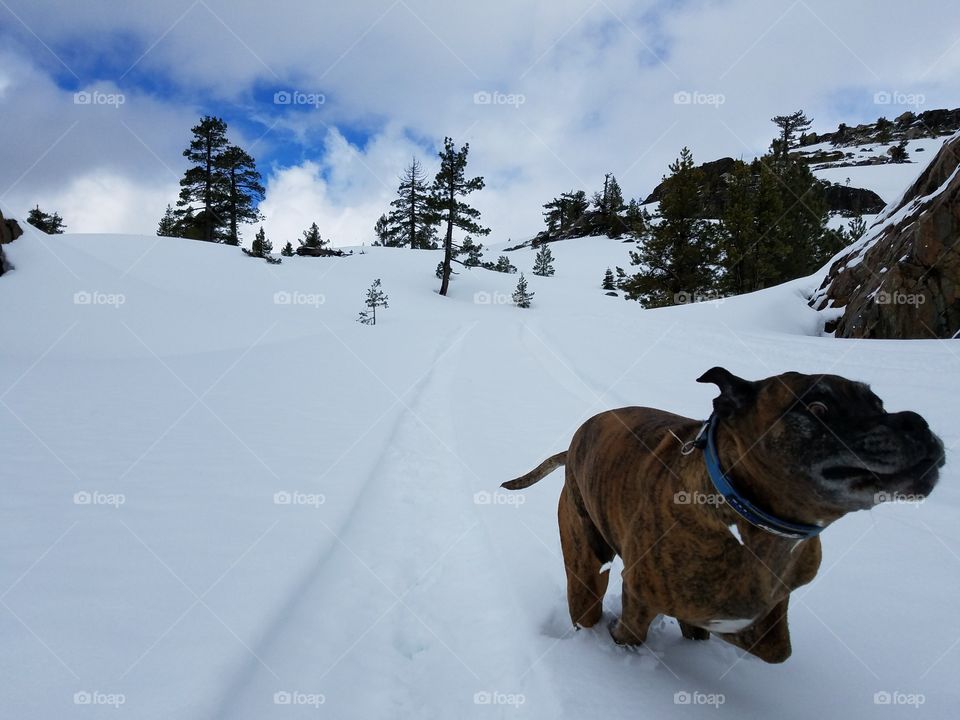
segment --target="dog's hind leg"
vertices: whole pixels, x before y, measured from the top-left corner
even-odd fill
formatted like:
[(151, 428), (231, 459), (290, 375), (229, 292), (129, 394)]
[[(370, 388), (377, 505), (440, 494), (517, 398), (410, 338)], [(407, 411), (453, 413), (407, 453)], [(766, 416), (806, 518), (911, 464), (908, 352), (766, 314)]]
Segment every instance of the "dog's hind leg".
[(560, 496), (558, 511), (561, 544), (566, 574), (568, 606), (572, 622), (579, 627), (593, 627), (602, 617), (602, 602), (609, 578), (609, 569), (602, 567), (613, 559), (614, 551), (603, 539), (593, 523), (582, 509), (582, 503), (577, 503), (574, 495), (578, 490), (569, 476)]

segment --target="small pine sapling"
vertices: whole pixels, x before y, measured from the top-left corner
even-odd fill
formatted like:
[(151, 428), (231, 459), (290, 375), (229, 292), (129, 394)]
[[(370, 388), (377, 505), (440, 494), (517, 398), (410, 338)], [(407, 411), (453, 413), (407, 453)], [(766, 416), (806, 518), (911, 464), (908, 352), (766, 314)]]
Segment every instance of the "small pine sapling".
[(363, 324), (372, 325), (376, 325), (376, 311), (377, 307), (388, 308), (388, 296), (381, 290), (381, 281), (378, 277), (372, 284), (366, 294), (365, 304), (368, 309), (360, 312), (357, 321)]
[(551, 251), (547, 243), (542, 243), (536, 256), (533, 268), (533, 274), (544, 277), (553, 276), (555, 271), (552, 263), (554, 259)]
[(528, 291), (527, 282), (523, 274), (521, 272), (517, 287), (512, 297), (514, 302), (518, 307), (526, 309), (530, 307), (532, 299), (535, 293)]

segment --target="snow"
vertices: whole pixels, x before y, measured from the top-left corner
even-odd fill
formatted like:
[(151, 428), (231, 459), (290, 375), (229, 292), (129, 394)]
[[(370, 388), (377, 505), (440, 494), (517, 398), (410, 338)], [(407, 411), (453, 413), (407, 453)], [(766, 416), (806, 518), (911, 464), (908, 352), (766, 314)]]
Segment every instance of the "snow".
[[(553, 243), (556, 277), (532, 276), (533, 250), (508, 253), (537, 294), (529, 311), (506, 303), (519, 278), (476, 269), (456, 276), (448, 299), (435, 294), (437, 253), (376, 247), (343, 259), (290, 258), (272, 267), (229, 248), (176, 239), (110, 235), (45, 236), (31, 229), (5, 250), (17, 270), (0, 279), (0, 472), (2, 476), (0, 582), (4, 712), (10, 717), (283, 718), (875, 717), (951, 717), (960, 699), (960, 619), (954, 609), (960, 590), (957, 465), (949, 461), (939, 487), (923, 506), (889, 505), (847, 517), (823, 534), (824, 560), (818, 579), (792, 596), (793, 656), (784, 667), (766, 665), (717, 640), (684, 642), (673, 618), (655, 620), (646, 649), (630, 652), (612, 644), (605, 625), (619, 611), (619, 560), (614, 563), (604, 623), (575, 633), (567, 615), (555, 506), (562, 479), (558, 472), (521, 494), (497, 487), (563, 448), (580, 422), (606, 408), (638, 403), (704, 418), (715, 390), (693, 380), (714, 364), (753, 379), (784, 371), (833, 372), (870, 382), (889, 408), (921, 412), (952, 449), (959, 441), (960, 352), (949, 341), (840, 341), (820, 334), (823, 319), (805, 304), (820, 275), (745, 296), (655, 311), (604, 294), (599, 285), (606, 267), (628, 267), (627, 244), (601, 237)], [(391, 301), (374, 328), (355, 323), (367, 287), (378, 277)]]
[[(948, 137), (924, 138), (908, 141), (907, 149), (910, 162), (840, 167), (814, 167), (814, 175), (823, 180), (844, 185), (849, 181), (850, 186), (867, 189), (874, 191), (888, 204), (899, 200), (903, 192), (928, 164)], [(848, 161), (855, 162), (885, 156), (889, 148), (899, 143), (893, 143), (885, 145), (874, 143), (863, 146), (833, 148), (829, 143), (825, 143), (825, 150), (838, 149), (854, 154)], [(865, 152), (865, 148), (871, 148), (873, 152)], [(804, 148), (805, 153), (813, 148)]]

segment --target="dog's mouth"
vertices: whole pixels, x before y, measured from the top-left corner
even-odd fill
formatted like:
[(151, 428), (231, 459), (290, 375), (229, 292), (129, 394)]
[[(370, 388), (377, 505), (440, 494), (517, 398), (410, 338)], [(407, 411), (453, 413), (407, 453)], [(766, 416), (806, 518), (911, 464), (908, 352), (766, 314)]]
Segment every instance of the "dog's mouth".
[(913, 464), (894, 470), (865, 467), (864, 465), (839, 465), (823, 468), (820, 473), (827, 481), (847, 483), (857, 490), (884, 489), (906, 484), (928, 491), (936, 484), (939, 476), (939, 469), (945, 461), (942, 445), (939, 445), (924, 457)]

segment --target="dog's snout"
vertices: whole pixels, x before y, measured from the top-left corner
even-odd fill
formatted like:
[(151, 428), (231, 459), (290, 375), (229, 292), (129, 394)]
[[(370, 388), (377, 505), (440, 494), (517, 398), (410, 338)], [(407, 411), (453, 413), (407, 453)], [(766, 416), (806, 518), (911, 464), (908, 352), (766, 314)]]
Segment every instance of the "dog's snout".
[(923, 417), (916, 412), (908, 411), (904, 411), (890, 415), (889, 421), (892, 428), (899, 431), (914, 434), (929, 432), (929, 426)]

